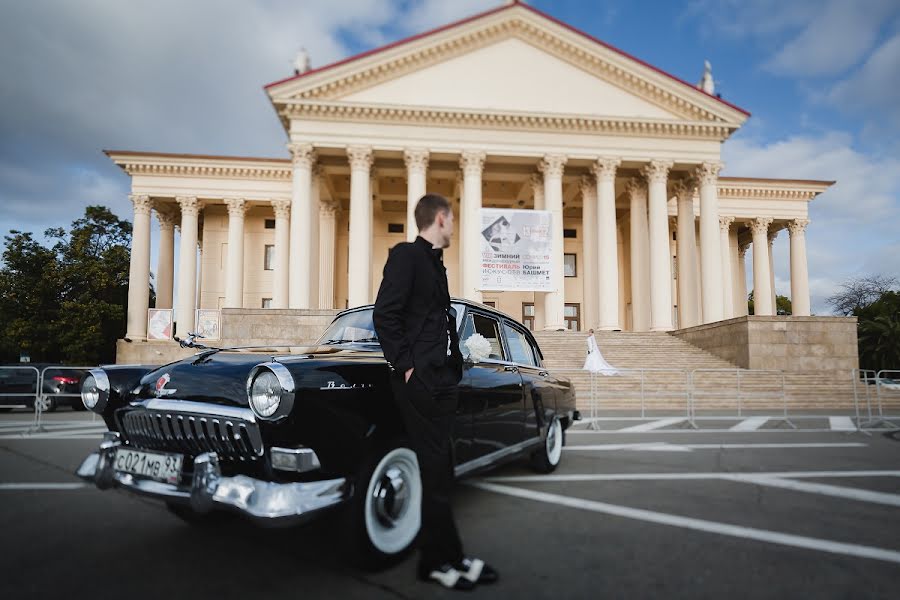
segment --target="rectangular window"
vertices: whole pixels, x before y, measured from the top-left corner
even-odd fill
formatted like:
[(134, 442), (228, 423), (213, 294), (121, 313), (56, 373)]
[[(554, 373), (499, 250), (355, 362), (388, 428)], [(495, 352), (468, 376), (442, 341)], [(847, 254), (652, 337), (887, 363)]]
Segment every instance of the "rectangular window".
[(522, 305), (522, 323), (530, 330), (534, 331), (535, 308), (533, 303), (523, 302)]
[(265, 245), (264, 254), (264, 270), (274, 270), (274, 253), (275, 245)]
[(475, 333), (480, 333), (490, 345), (488, 360), (504, 360), (502, 343), (501, 342), (499, 324), (496, 319), (483, 315), (475, 313), (470, 313), (467, 317), (460, 339), (460, 348), (461, 352), (464, 357), (470, 354), (465, 342)]
[(576, 254), (572, 254), (566, 253), (564, 256), (564, 277), (577, 277), (576, 260)]
[(496, 301), (484, 301), (484, 304), (493, 308), (496, 308)]
[(400, 234), (404, 233), (404, 224), (400, 223), (388, 223), (388, 233), (400, 233)]
[(536, 364), (535, 356), (529, 342), (524, 333), (504, 322), (503, 327), (509, 349), (511, 361), (519, 364), (535, 366)]
[(564, 307), (564, 312), (566, 327), (569, 330), (576, 331), (580, 331), (580, 305), (576, 303), (567, 303)]
[(261, 308), (265, 309), (269, 309), (272, 308), (272, 298), (262, 298), (261, 307)]
[(566, 238), (570, 238), (572, 239), (577, 238), (577, 230), (575, 229), (564, 229), (563, 232), (563, 237)]
[(265, 223), (264, 225), (265, 229), (275, 229), (275, 223), (276, 223), (275, 219), (265, 219)]

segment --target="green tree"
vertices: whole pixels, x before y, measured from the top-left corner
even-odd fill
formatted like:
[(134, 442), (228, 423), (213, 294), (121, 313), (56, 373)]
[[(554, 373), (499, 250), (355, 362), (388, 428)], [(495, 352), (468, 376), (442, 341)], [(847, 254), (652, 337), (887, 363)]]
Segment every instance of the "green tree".
[[(792, 315), (792, 306), (791, 299), (785, 296), (780, 295), (776, 295), (776, 315)], [(753, 315), (755, 314), (754, 299), (754, 293), (752, 290), (748, 295), (748, 314)]]
[(32, 361), (58, 361), (60, 356), (58, 347), (53, 341), (52, 324), (58, 316), (60, 300), (59, 287), (59, 265), (54, 252), (34, 240), (31, 233), (12, 230), (4, 237), (5, 245), (2, 256), (3, 264), (0, 270), (0, 357), (4, 362), (18, 361), (21, 352), (28, 353)]
[(900, 292), (886, 291), (876, 300), (865, 306), (854, 309), (853, 314), (858, 317), (858, 338), (860, 367), (877, 370), (886, 369), (900, 369)]

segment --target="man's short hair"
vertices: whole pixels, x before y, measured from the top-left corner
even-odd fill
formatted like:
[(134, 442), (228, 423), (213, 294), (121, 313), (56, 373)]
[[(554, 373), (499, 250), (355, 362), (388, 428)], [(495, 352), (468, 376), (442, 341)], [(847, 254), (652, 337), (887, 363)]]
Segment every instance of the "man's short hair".
[(426, 229), (433, 224), (439, 212), (451, 212), (452, 208), (450, 202), (443, 196), (436, 194), (425, 194), (418, 202), (415, 208), (414, 214), (417, 227), (420, 231)]

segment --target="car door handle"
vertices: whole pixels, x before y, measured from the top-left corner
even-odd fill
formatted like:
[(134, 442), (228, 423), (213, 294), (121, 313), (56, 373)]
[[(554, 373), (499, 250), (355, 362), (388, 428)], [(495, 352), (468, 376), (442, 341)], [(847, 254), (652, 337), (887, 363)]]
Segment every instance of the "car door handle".
[(518, 371), (518, 367), (513, 365), (508, 365), (504, 367), (504, 370), (510, 372), (516, 372)]
[(547, 371), (543, 370), (545, 371), (540, 371), (539, 374), (540, 376), (545, 377), (549, 376), (549, 371)]

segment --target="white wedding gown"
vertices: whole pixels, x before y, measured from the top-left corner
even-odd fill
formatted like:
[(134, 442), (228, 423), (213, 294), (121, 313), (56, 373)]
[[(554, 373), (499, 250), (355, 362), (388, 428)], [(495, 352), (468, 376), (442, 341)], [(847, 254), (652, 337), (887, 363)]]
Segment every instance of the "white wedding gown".
[(588, 353), (584, 364), (583, 369), (587, 370), (607, 376), (619, 375), (619, 371), (605, 360), (600, 352), (595, 339), (593, 335), (589, 335), (587, 341)]

